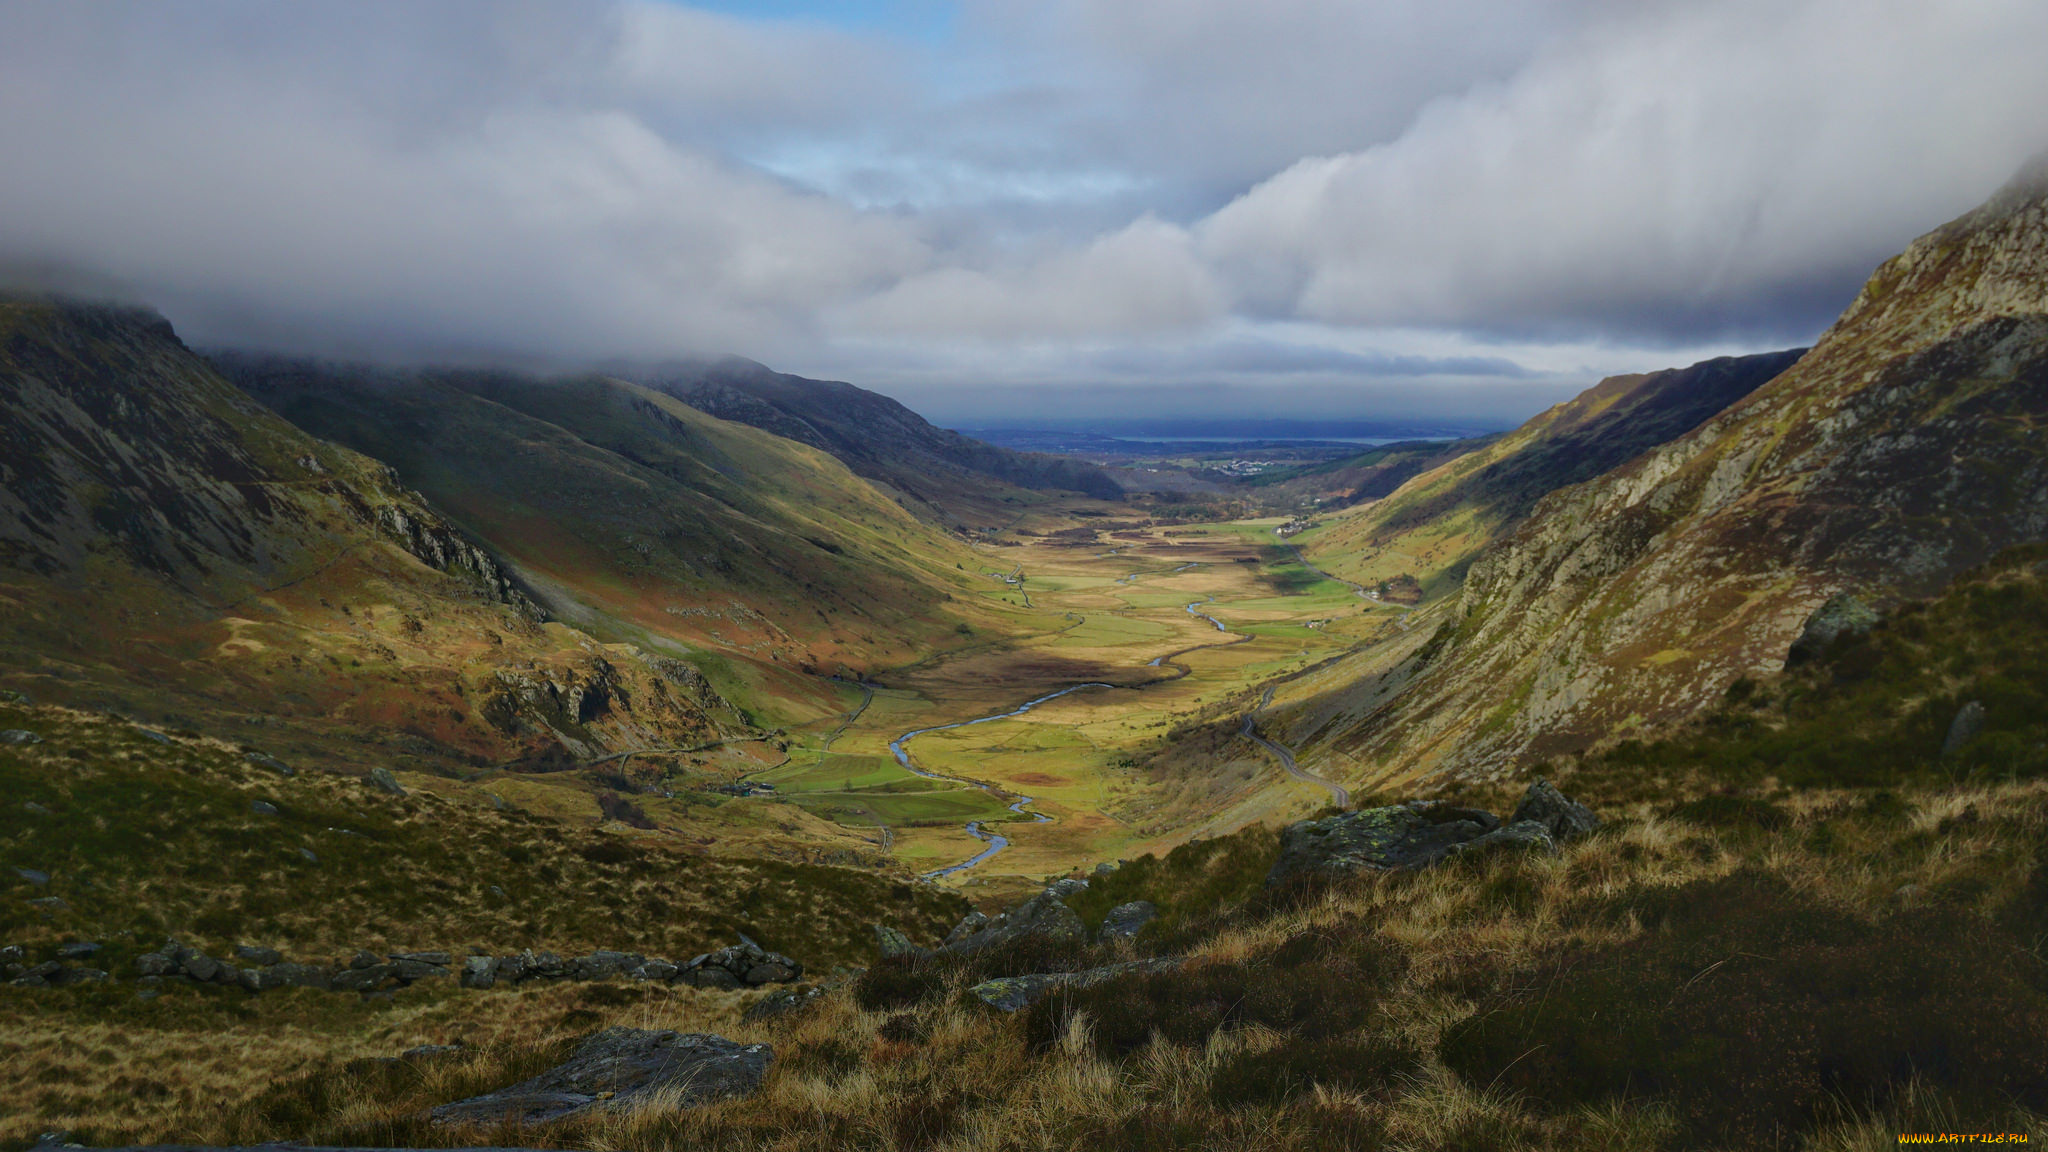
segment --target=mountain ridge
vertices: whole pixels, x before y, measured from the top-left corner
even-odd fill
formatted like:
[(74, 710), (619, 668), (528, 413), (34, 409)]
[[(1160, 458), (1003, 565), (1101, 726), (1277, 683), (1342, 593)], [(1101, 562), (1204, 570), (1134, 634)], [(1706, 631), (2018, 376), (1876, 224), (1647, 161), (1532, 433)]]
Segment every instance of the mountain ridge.
[(1474, 562), (1461, 594), (1436, 612), (1434, 638), (1420, 651), (1348, 688), (1326, 682), (1300, 733), (1366, 775), (1392, 783), (1434, 773), (1498, 777), (1524, 759), (1568, 753), (1693, 714), (1740, 676), (1776, 671), (1813, 610), (1832, 596), (1851, 590), (1880, 601), (1927, 593), (2007, 546), (2048, 536), (2048, 477), (2039, 425), (2048, 411), (2048, 167), (2035, 165), (1979, 208), (1927, 234), (1879, 268), (1843, 315), (1799, 363), (1685, 435), (1590, 481), (1546, 495), (1526, 524)]

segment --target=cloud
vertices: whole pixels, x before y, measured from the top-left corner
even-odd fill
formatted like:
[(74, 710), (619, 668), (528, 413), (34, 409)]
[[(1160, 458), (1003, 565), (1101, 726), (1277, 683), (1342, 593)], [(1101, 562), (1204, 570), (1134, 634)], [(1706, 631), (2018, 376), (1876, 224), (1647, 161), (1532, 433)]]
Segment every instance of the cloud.
[(414, 356), (503, 353), (566, 356), (668, 352), (680, 347), (761, 350), (808, 338), (818, 308), (877, 289), (928, 265), (931, 253), (906, 221), (853, 208), (738, 163), (710, 137), (739, 131), (750, 117), (813, 127), (851, 115), (848, 93), (867, 72), (845, 67), (806, 30), (776, 41), (733, 20), (643, 7), (353, 4), (345, 10), (257, 3), (14, 6), (0, 41), (0, 151), (36, 162), (11, 165), (0, 181), (0, 247), (14, 264), (90, 267), (125, 282), (202, 339)]
[(990, 271), (950, 266), (915, 275), (847, 310), (845, 327), (866, 333), (954, 338), (965, 336), (995, 341), (1120, 336), (1136, 338), (1204, 328), (1224, 316), (1224, 296), (1205, 265), (1195, 258), (1185, 230), (1147, 217), (1075, 251), (1061, 252), (1023, 266)]
[(200, 341), (358, 355), (580, 359), (730, 352), (886, 387), (1115, 387), (1280, 381), (1327, 390), (1387, 381), (1374, 403), (1441, 395), (1483, 376), (1514, 398), (1560, 383), (1558, 346), (1650, 368), (1742, 344), (1798, 342), (1824, 324), (1878, 259), (1980, 199), (2048, 138), (2048, 8), (2029, 0), (963, 0), (952, 38), (891, 38), (868, 27), (741, 19), (653, 1), (274, 4), (261, 0), (0, 1), (0, 267), (72, 283), (122, 283)]
[(1507, 82), (1433, 105), (1400, 138), (1370, 149), (1297, 161), (1200, 225), (1201, 243), (1246, 311), (1346, 325), (1427, 324), (1484, 329), (1598, 331), (1625, 338), (1690, 337), (1741, 328), (1779, 335), (1808, 333), (1838, 310), (1872, 266), (1912, 236), (1972, 206), (2048, 140), (2048, 69), (2040, 68), (2037, 48), (2048, 41), (2048, 9), (2030, 0), (1725, 0), (1654, 5), (1601, 21), (1556, 45)]

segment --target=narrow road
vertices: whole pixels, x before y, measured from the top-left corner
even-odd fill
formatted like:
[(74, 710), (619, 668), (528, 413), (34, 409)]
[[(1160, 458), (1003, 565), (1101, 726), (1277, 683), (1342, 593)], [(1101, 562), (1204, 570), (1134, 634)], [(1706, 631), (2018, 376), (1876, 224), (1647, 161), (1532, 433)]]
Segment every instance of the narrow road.
[(1291, 750), (1258, 734), (1255, 728), (1257, 714), (1270, 705), (1275, 690), (1269, 686), (1265, 691), (1258, 707), (1245, 717), (1239, 734), (1263, 747), (1277, 759), (1288, 774), (1300, 781), (1321, 787), (1329, 791), (1337, 807), (1349, 809), (1351, 803), (1349, 789), (1307, 773), (1300, 769)]

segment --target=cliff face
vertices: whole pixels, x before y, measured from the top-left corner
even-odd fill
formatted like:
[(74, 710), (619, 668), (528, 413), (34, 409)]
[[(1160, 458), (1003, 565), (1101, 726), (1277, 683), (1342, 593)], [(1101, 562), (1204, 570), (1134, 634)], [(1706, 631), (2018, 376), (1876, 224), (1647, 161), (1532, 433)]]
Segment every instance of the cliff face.
[(53, 577), (82, 570), (95, 557), (116, 557), (201, 599), (229, 598), (309, 575), (370, 536), (381, 537), (435, 570), (458, 577), (476, 595), (539, 620), (540, 612), (492, 557), (465, 539), (376, 461), (306, 436), (211, 372), (179, 343), (167, 322), (145, 311), (0, 298), (0, 407), (10, 418), (0, 426), (0, 564)]
[(1799, 363), (1687, 435), (1592, 480), (1548, 495), (1521, 528), (1476, 560), (1460, 597), (1442, 613), (1431, 641), (1397, 667), (1332, 693), (1315, 712), (1315, 738), (1362, 774), (1400, 780), (1438, 771), (1482, 776), (1692, 713), (1745, 673), (1776, 671), (1809, 615), (1834, 593), (1850, 589), (1874, 601), (1928, 592), (2006, 547), (2048, 536), (2048, 270), (2048, 169), (2038, 165), (1981, 208), (1924, 237), (1877, 271), (1844, 315)]
[[(709, 686), (661, 667), (668, 662), (552, 624), (508, 569), (378, 461), (307, 434), (220, 377), (151, 312), (25, 297), (0, 297), (0, 679), (41, 699), (117, 709), (168, 724), (246, 724), (287, 730), (265, 736), (265, 745), (348, 762), (347, 748), (385, 744), (441, 766), (708, 739), (746, 725)], [(546, 711), (500, 700), (499, 670), (602, 687), (580, 708), (574, 745), (546, 722)]]

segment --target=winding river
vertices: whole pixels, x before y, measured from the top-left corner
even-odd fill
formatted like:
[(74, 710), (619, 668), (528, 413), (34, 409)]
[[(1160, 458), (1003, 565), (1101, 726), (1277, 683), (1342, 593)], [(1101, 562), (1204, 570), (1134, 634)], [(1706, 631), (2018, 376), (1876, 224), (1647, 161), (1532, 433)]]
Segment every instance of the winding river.
[[(1117, 687), (1104, 682), (1083, 682), (1043, 695), (1008, 711), (953, 723), (916, 729), (905, 733), (890, 742), (889, 748), (898, 763), (909, 772), (924, 778), (969, 784), (993, 795), (998, 791), (994, 786), (928, 771), (917, 766), (910, 755), (907, 745), (915, 737), (934, 732), (966, 727), (1020, 716), (1047, 702), (1087, 689)], [(968, 860), (926, 873), (924, 878), (933, 879), (973, 867), (994, 856), (1008, 846), (1008, 840), (1000, 834), (984, 830), (978, 820), (965, 825), (968, 834), (987, 843), (988, 847)], [(1010, 811), (1023, 815), (1023, 808), (1034, 799), (1024, 795), (1008, 807)], [(1052, 818), (1041, 812), (1031, 812), (1035, 822), (1050, 822)]]

